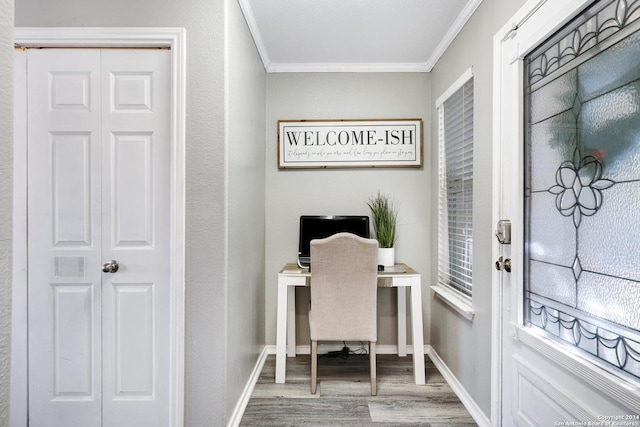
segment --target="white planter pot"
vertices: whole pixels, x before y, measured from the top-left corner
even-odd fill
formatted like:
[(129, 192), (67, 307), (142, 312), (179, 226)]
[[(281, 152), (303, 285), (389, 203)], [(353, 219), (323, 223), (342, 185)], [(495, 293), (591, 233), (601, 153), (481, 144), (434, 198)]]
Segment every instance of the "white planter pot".
[(395, 248), (378, 248), (378, 265), (382, 265), (386, 267), (394, 266), (395, 262)]

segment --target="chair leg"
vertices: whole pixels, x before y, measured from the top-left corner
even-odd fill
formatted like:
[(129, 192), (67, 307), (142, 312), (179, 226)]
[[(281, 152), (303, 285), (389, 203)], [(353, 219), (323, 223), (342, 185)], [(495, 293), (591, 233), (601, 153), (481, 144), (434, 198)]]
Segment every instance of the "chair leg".
[(376, 358), (376, 342), (369, 342), (369, 351), (370, 365), (371, 387), (371, 395), (373, 396), (377, 395), (377, 386), (376, 381), (377, 377)]
[(311, 341), (311, 394), (316, 394), (317, 382), (317, 341)]

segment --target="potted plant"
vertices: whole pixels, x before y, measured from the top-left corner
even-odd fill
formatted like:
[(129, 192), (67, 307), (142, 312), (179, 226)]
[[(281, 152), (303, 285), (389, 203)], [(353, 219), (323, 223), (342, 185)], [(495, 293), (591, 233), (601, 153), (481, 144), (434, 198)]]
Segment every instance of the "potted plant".
[(397, 208), (391, 199), (386, 195), (379, 192), (377, 195), (369, 199), (367, 203), (372, 213), (374, 233), (379, 244), (378, 263), (386, 267), (394, 265), (395, 261), (394, 245), (396, 238)]

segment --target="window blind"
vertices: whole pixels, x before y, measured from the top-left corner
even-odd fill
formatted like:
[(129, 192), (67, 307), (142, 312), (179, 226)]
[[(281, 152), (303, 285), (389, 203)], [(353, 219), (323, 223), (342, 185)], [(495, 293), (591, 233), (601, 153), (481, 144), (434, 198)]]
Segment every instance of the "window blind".
[(473, 78), (471, 77), (438, 106), (439, 130), (439, 284), (450, 286), (468, 296), (472, 296), (472, 252), (473, 248), (472, 232), (473, 196)]

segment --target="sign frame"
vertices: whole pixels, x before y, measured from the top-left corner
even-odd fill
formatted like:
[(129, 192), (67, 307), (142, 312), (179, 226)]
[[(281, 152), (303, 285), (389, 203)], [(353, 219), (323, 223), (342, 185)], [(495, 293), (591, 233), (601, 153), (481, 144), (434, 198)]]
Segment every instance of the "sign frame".
[(348, 119), (326, 120), (278, 120), (278, 169), (369, 168), (423, 168), (423, 121), (419, 118), (408, 119)]

